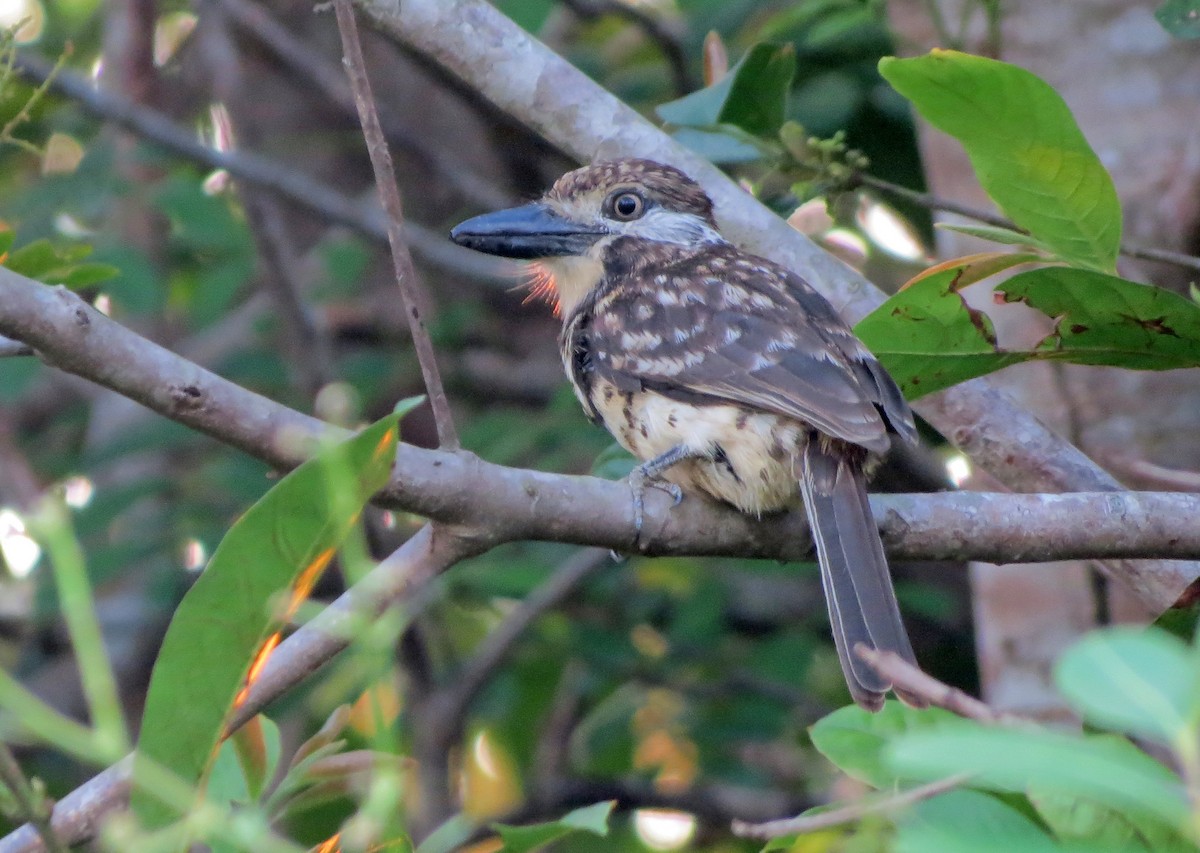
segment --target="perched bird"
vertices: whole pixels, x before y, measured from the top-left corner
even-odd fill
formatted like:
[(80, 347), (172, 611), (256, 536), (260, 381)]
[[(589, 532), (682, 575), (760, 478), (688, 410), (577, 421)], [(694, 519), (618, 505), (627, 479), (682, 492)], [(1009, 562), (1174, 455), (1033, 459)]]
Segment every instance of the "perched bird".
[[(858, 643), (916, 662), (898, 608), (879, 536), (867, 501), (865, 465), (890, 447), (889, 432), (909, 442), (917, 439), (912, 414), (895, 383), (824, 298), (799, 276), (768, 260), (741, 251), (719, 234), (711, 201), (699, 185), (678, 169), (648, 160), (628, 159), (594, 164), (565, 174), (537, 203), (475, 217), (455, 227), (450, 236), (458, 244), (490, 254), (532, 261), (535, 289), (552, 300), (563, 322), (560, 344), (565, 369), (586, 412), (643, 463), (631, 474), (636, 527), (640, 535), (644, 487), (661, 484), (675, 495), (697, 490), (755, 516), (787, 508), (802, 497), (813, 535), (836, 646), (852, 697), (864, 708), (879, 709), (890, 684), (853, 651)], [(916, 705), (920, 697), (901, 696)]]

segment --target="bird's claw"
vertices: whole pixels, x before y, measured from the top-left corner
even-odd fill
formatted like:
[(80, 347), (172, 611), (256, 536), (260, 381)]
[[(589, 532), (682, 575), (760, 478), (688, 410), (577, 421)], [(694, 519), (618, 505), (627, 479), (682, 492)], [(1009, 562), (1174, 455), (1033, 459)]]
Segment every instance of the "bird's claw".
[(672, 497), (674, 506), (678, 506), (683, 498), (683, 492), (679, 485), (648, 474), (644, 466), (638, 466), (631, 471), (628, 480), (633, 496), (633, 508), (635, 535), (633, 543), (635, 550), (640, 550), (644, 521), (644, 496), (647, 489), (651, 487), (660, 489), (668, 493)]

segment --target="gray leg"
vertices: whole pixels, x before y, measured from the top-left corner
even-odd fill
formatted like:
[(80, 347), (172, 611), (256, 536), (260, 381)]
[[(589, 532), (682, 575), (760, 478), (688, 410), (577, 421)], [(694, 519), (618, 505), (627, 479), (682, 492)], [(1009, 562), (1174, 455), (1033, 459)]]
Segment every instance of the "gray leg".
[(660, 476), (670, 468), (683, 461), (705, 455), (697, 450), (680, 445), (638, 466), (631, 471), (628, 480), (633, 493), (633, 505), (635, 529), (635, 549), (639, 543), (644, 521), (644, 495), (647, 488), (652, 487), (661, 488), (673, 497), (676, 505), (682, 500), (682, 492), (678, 485), (663, 481)]

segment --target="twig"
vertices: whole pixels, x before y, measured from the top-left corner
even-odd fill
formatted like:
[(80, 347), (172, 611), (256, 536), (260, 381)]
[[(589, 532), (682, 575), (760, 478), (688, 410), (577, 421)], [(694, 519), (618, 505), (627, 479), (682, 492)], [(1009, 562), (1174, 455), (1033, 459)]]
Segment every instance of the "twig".
[(859, 642), (853, 650), (882, 676), (907, 692), (925, 698), (931, 704), (967, 718), (986, 724), (1003, 724), (1009, 725), (1028, 722), (1012, 715), (996, 711), (985, 703), (928, 675), (893, 652), (882, 652)]
[(51, 853), (68, 853), (67, 846), (58, 841), (50, 824), (51, 803), (45, 796), (38, 793), (26, 778), (14, 756), (6, 743), (0, 740), (0, 779), (9, 791), (17, 805), (20, 817), (30, 823), (36, 830), (47, 850)]
[(650, 40), (656, 44), (666, 60), (671, 70), (676, 94), (682, 96), (699, 87), (689, 71), (687, 57), (680, 42), (655, 15), (641, 8), (620, 0), (559, 0), (562, 4), (582, 20), (593, 20), (608, 14), (626, 19), (641, 29)]
[[(1021, 233), (1028, 233), (1005, 218), (975, 207), (908, 188), (860, 171), (854, 177), (854, 182), (905, 200), (928, 209), (952, 213), (992, 226), (1009, 229)], [(1123, 242), (1119, 252), (1125, 256), (1171, 264), (1200, 272), (1200, 257), (1193, 256), (1169, 250), (1145, 247)]]
[(1106, 466), (1121, 476), (1135, 481), (1140, 488), (1187, 492), (1200, 492), (1200, 472), (1165, 467), (1143, 459), (1126, 456), (1110, 456), (1103, 458)]
[[(75, 102), (100, 119), (112, 122), (180, 156), (214, 169), (224, 169), (236, 178), (257, 184), (297, 204), (327, 221), (347, 226), (372, 239), (382, 241), (387, 240), (387, 225), (382, 211), (374, 205), (362, 205), (331, 188), (269, 158), (247, 151), (218, 151), (199, 142), (195, 133), (176, 124), (163, 114), (139, 105), (108, 90), (95, 87), (78, 75), (63, 70), (52, 81), (50, 88)], [(514, 266), (477, 253), (461, 249), (422, 225), (410, 222), (406, 226), (406, 234), (413, 249), (427, 262), (465, 276), (491, 281), (499, 280), (511, 283)], [(39, 57), (22, 53), (17, 56), (15, 68), (23, 76), (39, 82), (46, 82), (52, 67)]]
[(441, 449), (456, 451), (460, 446), (448, 400), (440, 376), (432, 343), (422, 319), (422, 312), (428, 301), (420, 298), (420, 285), (404, 235), (404, 219), (402, 202), (394, 174), (391, 156), (381, 127), (364, 60), (352, 0), (333, 0), (349, 77), (382, 204), (387, 216), (386, 227), (392, 255), (395, 275), (404, 305), (411, 336), (420, 365), (438, 433)]
[(739, 820), (732, 821), (732, 831), (736, 836), (766, 840), (787, 835), (813, 832), (858, 821), (867, 816), (900, 810), (953, 789), (967, 781), (972, 774), (960, 773), (942, 780), (915, 787), (888, 797), (866, 800), (843, 807), (812, 815), (801, 815), (787, 819), (754, 824)]

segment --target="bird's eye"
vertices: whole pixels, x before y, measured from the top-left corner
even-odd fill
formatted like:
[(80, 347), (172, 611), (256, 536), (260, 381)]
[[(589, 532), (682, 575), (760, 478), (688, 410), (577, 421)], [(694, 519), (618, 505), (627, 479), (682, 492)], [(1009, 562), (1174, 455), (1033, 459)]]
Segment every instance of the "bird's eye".
[(634, 191), (622, 191), (610, 197), (610, 206), (613, 218), (624, 221), (630, 221), (638, 218), (644, 213), (645, 203), (642, 197)]

